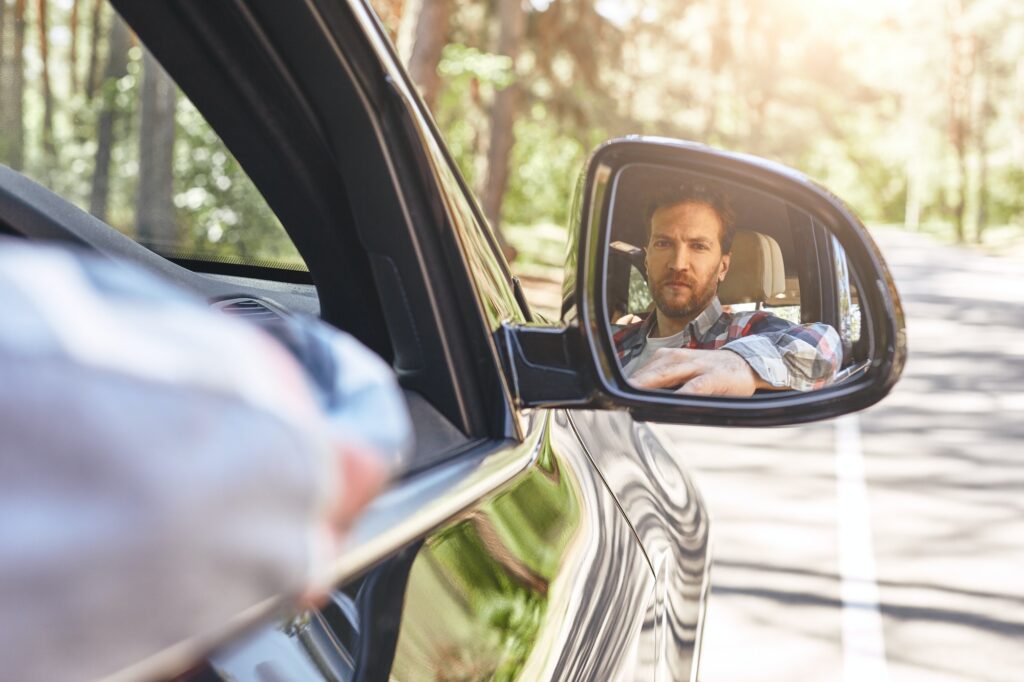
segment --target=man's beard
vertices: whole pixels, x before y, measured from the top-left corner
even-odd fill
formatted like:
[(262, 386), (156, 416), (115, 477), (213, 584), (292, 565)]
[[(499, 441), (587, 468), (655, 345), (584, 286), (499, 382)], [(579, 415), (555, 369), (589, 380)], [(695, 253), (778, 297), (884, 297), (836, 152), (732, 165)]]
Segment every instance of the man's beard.
[[(700, 314), (711, 302), (717, 292), (717, 282), (713, 276), (705, 281), (699, 289), (696, 281), (692, 277), (676, 276), (670, 276), (664, 278), (652, 288), (652, 296), (659, 311), (664, 315), (671, 318), (693, 318)], [(671, 301), (664, 293), (666, 286), (673, 283), (679, 283), (687, 285), (690, 290), (690, 296), (683, 301)]]

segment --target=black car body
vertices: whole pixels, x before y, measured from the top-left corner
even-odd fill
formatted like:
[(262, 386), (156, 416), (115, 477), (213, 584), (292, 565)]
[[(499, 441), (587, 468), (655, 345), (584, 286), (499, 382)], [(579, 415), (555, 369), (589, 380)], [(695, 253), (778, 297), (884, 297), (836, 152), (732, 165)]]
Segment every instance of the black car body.
[[(359, 0), (312, 0), (283, 7), (276, 0), (114, 1), (114, 5), (219, 133), (278, 215), (309, 268), (309, 278), (263, 268), (161, 258), (89, 216), (55, 204), (54, 196), (9, 172), (3, 175), (1, 209), (10, 233), (68, 241), (143, 264), (212, 300), (231, 300), (235, 310), (311, 312), (354, 335), (393, 364), (408, 398), (419, 445), (408, 472), (371, 507), (335, 566), (339, 589), (323, 610), (279, 618), (272, 605), (252, 615), (242, 629), (192, 641), (125, 671), (125, 677), (170, 674), (192, 655), (206, 658), (190, 675), (235, 679), (696, 679), (709, 582), (711, 528), (706, 508), (685, 467), (686, 453), (669, 451), (650, 428), (623, 410), (594, 409), (628, 406), (587, 378), (590, 366), (580, 360), (572, 374), (592, 388), (568, 398), (545, 392), (546, 373), (529, 375), (515, 349), (530, 346), (531, 332), (566, 331), (534, 319), (485, 221), (371, 9)], [(833, 401), (832, 415), (852, 407)]]

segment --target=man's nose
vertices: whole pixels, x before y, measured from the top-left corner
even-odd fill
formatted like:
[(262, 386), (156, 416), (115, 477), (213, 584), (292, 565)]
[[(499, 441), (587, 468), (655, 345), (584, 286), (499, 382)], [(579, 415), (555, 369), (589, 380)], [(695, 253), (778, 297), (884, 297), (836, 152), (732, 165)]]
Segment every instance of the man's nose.
[(685, 248), (674, 248), (669, 264), (669, 266), (672, 270), (679, 271), (684, 271), (688, 269), (689, 261)]

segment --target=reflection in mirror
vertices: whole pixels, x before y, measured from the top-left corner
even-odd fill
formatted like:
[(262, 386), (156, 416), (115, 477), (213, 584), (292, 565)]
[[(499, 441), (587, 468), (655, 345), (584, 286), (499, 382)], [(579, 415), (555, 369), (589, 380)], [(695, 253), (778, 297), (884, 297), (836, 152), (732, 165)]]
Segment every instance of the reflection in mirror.
[(782, 199), (724, 179), (648, 164), (635, 164), (624, 167), (614, 181), (609, 206), (611, 225), (605, 283), (606, 317), (624, 377), (636, 388), (702, 395), (751, 396), (760, 391), (815, 390), (847, 378), (866, 365), (867, 341), (861, 337), (861, 314), (854, 275), (838, 240), (808, 214)]

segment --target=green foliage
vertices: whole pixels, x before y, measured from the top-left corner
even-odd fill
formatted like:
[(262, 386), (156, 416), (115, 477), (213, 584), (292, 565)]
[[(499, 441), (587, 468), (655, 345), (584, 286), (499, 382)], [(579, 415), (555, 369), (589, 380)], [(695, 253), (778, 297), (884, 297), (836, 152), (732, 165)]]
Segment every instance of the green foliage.
[(502, 644), (503, 654), (501, 661), (493, 674), (493, 680), (502, 682), (516, 680), (520, 678), (524, 666), (533, 648), (547, 609), (546, 601), (538, 598), (536, 594), (523, 590), (518, 590), (488, 603), (485, 612), (485, 620), (494, 629), (505, 634)]
[[(104, 115), (113, 121), (109, 168), (105, 175), (108, 185), (105, 220), (123, 233), (135, 238), (140, 164), (140, 99), (144, 75), (142, 47), (132, 46), (125, 56), (128, 68), (122, 77), (103, 79), (104, 66), (110, 57), (109, 22), (120, 21), (105, 2), (99, 6), (104, 15), (99, 35), (91, 35), (88, 12), (80, 11), (75, 69), (80, 80), (84, 80), (86, 59), (94, 49), (100, 78), (90, 98), (81, 83), (76, 91), (71, 88), (70, 12), (63, 2), (47, 4), (50, 39), (48, 62), (54, 107), (54, 152), (48, 152), (43, 143), (44, 98), (35, 3), (29, 3), (23, 58), (23, 90), (15, 93), (13, 79), (6, 77), (1, 85), (0, 120), (16, 119), (15, 103), (21, 100), (23, 135), (14, 140), (12, 128), (0, 133), (0, 163), (15, 164), (20, 145), (26, 174), (84, 210), (89, 210), (92, 192), (102, 170), (96, 167), (99, 149), (98, 128)], [(277, 218), (220, 139), (186, 98), (178, 91), (171, 189), (178, 248), (170, 255), (301, 269), (305, 267)], [(7, 23), (3, 58), (5, 74), (17, 68), (10, 40), (13, 27)], [(9, 1), (6, 10), (9, 23), (14, 10)]]
[[(802, 170), (846, 200), (866, 220), (899, 223), (910, 213), (924, 220), (950, 221), (952, 206), (965, 202), (969, 234), (981, 224), (1024, 223), (1020, 189), (1024, 163), (1024, 135), (1018, 123), (1024, 115), (1020, 61), (1024, 48), (1024, 5), (1007, 0), (964, 0), (936, 12), (931, 1), (807, 3), (802, 0), (699, 0), (605, 3), (584, 0), (524, 3), (528, 29), (514, 72), (525, 94), (514, 128), (515, 140), (501, 215), (507, 224), (566, 223), (574, 176), (590, 149), (609, 136), (636, 133), (681, 137), (770, 158)], [(478, 0), (460, 4), (449, 30), (456, 40), (446, 48), (439, 71), (445, 81), (437, 118), (465, 173), (479, 189), (486, 174), (489, 109), (495, 91), (507, 84), (513, 65), (487, 52), (497, 33), (495, 4)], [(967, 134), (963, 146), (967, 176), (961, 183), (952, 134), (957, 125)]]
[(565, 134), (551, 124), (551, 116), (542, 103), (535, 103), (528, 116), (522, 117), (515, 125), (516, 142), (511, 159), (512, 174), (502, 207), (503, 220), (512, 223), (528, 223), (551, 222), (565, 226), (568, 219), (569, 201), (578, 175), (583, 166), (588, 150), (579, 140)]
[(445, 46), (437, 69), (445, 79), (445, 86), (439, 98), (434, 115), (444, 134), (446, 142), (460, 170), (471, 186), (478, 184), (484, 174), (482, 154), (484, 142), (483, 133), (487, 125), (487, 114), (485, 102), (493, 98), (494, 92), (509, 86), (513, 81), (512, 63), (508, 57), (486, 53), (474, 47), (458, 43), (452, 43)]
[(650, 306), (653, 302), (649, 286), (641, 273), (635, 268), (631, 267), (630, 272), (628, 288), (627, 305), (627, 312), (634, 314), (641, 315), (648, 311)]
[(439, 73), (450, 83), (467, 78), (491, 85), (499, 89), (507, 87), (514, 81), (513, 62), (509, 56), (486, 53), (474, 47), (452, 42), (444, 47), (441, 61), (438, 66)]
[(1024, 225), (1024, 168), (1011, 166), (994, 173), (994, 177), (990, 187), (991, 197), (991, 221), (997, 224), (1004, 223), (1015, 223), (1019, 225)]
[(216, 260), (267, 263), (280, 267), (303, 268), (302, 262), (278, 221), (237, 161), (189, 101), (180, 97), (176, 114), (178, 142), (175, 149), (174, 169), (175, 187), (174, 200), (185, 251)]

